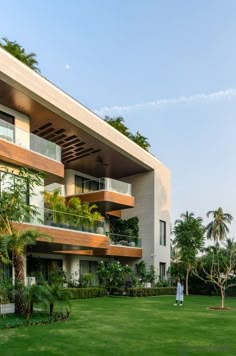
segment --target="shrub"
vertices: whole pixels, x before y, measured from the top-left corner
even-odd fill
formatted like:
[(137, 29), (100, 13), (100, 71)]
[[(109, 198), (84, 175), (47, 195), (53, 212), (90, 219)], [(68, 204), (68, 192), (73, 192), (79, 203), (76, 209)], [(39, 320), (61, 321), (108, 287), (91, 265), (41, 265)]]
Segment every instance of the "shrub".
[(174, 287), (157, 287), (155, 288), (129, 288), (127, 289), (127, 293), (126, 295), (133, 297), (141, 297), (150, 296), (169, 295), (174, 295), (176, 292), (176, 288)]
[(64, 289), (64, 299), (84, 299), (89, 298), (102, 297), (106, 295), (106, 291), (105, 288), (95, 287), (87, 288), (89, 287), (85, 288), (68, 288)]
[(5, 279), (1, 274), (0, 276), (0, 303), (6, 303), (11, 302), (14, 298), (14, 287), (11, 280), (9, 279)]
[(118, 261), (106, 262), (100, 261), (98, 264), (97, 270), (97, 274), (99, 282), (100, 285), (106, 288), (107, 293), (110, 294), (112, 288), (120, 288), (124, 287), (126, 282), (128, 279), (131, 272), (131, 268), (127, 265), (123, 265)]
[(214, 286), (214, 285), (207, 283), (203, 281), (197, 277), (193, 275), (190, 275), (189, 282), (189, 292), (190, 294), (201, 295), (219, 295), (219, 290), (218, 292)]

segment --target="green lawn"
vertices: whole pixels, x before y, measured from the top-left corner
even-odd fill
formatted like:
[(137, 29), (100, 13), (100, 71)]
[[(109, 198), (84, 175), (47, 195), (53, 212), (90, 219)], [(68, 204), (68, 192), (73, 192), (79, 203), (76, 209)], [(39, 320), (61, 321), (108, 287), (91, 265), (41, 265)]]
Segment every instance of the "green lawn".
[[(82, 356), (105, 355), (178, 355), (182, 356), (193, 355), (231, 355), (236, 356), (236, 310), (226, 311), (207, 310), (207, 306), (220, 305), (220, 299), (216, 297), (206, 297), (194, 296), (186, 297), (183, 308), (173, 306), (174, 297), (166, 296), (158, 297), (133, 298), (123, 297), (109, 297), (71, 301), (72, 315), (69, 320), (52, 324), (0, 330), (0, 356), (31, 355), (42, 355), (46, 356), (55, 355)], [(236, 298), (228, 298), (225, 305), (236, 308)]]

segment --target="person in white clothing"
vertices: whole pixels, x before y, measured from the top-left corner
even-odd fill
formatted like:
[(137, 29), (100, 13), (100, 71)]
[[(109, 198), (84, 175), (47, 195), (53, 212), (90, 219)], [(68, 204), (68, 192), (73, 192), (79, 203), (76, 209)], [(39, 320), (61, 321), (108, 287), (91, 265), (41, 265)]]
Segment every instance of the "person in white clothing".
[(184, 293), (183, 294), (184, 290), (184, 287), (182, 282), (180, 278), (178, 278), (177, 281), (176, 297), (176, 301), (174, 305), (177, 306), (177, 305), (181, 306), (183, 305)]

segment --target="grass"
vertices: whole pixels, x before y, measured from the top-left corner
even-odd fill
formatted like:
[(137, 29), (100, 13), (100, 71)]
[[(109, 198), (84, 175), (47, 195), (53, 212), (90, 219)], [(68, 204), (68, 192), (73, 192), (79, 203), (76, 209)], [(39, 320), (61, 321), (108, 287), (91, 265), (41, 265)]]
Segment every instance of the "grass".
[[(226, 311), (208, 310), (207, 306), (220, 305), (220, 298), (216, 297), (190, 296), (185, 298), (185, 302), (183, 308), (173, 306), (174, 297), (168, 296), (161, 296), (157, 297), (134, 298), (122, 297), (111, 297), (77, 300), (71, 302), (72, 314), (69, 320), (51, 324), (0, 330), (0, 356), (40, 355), (49, 356), (53, 355), (86, 356), (100, 355), (104, 356), (171, 355), (185, 356), (190, 355), (209, 355), (213, 356), (222, 355), (236, 355), (236, 310)], [(236, 308), (236, 298), (228, 298), (225, 305)]]

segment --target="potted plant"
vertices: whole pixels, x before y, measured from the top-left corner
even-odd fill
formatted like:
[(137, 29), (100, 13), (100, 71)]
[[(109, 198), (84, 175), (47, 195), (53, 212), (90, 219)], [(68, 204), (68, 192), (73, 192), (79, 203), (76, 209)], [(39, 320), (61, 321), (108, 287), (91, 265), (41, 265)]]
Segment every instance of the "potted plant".
[(63, 198), (60, 194), (60, 189), (57, 189), (53, 192), (44, 191), (44, 198), (45, 206), (47, 214), (48, 215), (50, 211), (52, 217), (52, 221), (49, 223), (53, 226), (63, 227), (67, 227), (67, 225), (63, 225), (66, 223), (66, 219), (67, 215), (65, 214), (67, 209), (65, 203), (64, 196)]

